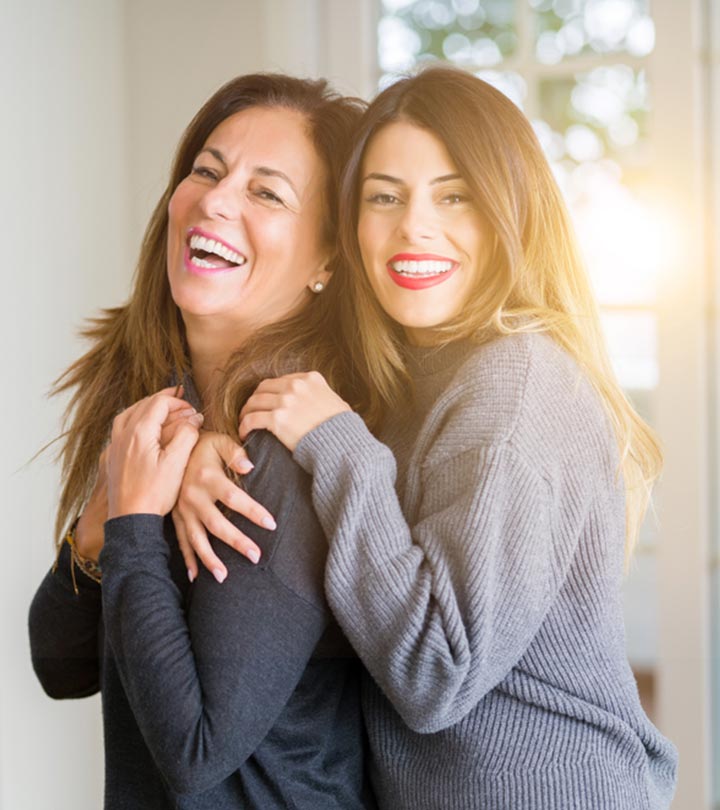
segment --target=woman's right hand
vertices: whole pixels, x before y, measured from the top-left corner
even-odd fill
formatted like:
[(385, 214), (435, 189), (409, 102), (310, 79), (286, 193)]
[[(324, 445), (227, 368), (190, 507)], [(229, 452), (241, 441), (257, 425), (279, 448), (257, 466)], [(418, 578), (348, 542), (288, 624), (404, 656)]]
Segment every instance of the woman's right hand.
[(220, 583), (227, 577), (227, 569), (211, 548), (207, 535), (208, 531), (255, 563), (259, 561), (261, 552), (258, 546), (224, 516), (218, 505), (218, 501), (265, 529), (273, 530), (277, 527), (271, 514), (226, 476), (226, 468), (245, 475), (254, 468), (242, 447), (227, 435), (203, 430), (189, 458), (179, 496), (172, 514), (180, 548), (185, 561), (190, 581), (194, 580), (198, 573), (197, 556)]

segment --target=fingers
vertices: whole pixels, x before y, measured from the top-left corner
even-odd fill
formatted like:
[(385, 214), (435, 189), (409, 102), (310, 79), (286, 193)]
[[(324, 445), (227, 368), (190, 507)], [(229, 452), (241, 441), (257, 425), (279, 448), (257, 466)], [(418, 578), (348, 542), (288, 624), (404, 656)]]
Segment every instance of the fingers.
[(224, 434), (213, 434), (212, 441), (212, 445), (215, 451), (220, 457), (225, 466), (241, 474), (248, 474), (254, 467), (245, 450), (235, 441), (231, 437)]
[(199, 438), (199, 432), (197, 427), (188, 420), (180, 422), (177, 427), (174, 435), (164, 450), (164, 456), (170, 463), (182, 465), (183, 470), (187, 464), (188, 459), (192, 450)]
[[(249, 458), (247, 453), (243, 447), (234, 443), (235, 447), (235, 451), (231, 460), (227, 462), (227, 467), (240, 474), (246, 474), (250, 472), (254, 469), (254, 465)], [(231, 441), (230, 437), (225, 437)]]
[(198, 572), (197, 558), (187, 538), (185, 524), (176, 507), (171, 514), (175, 529), (179, 547), (185, 563), (189, 581), (193, 582), (197, 576)]
[(183, 421), (187, 421), (195, 427), (201, 427), (204, 421), (204, 417), (202, 413), (197, 412), (193, 407), (189, 406), (175, 411), (169, 414), (162, 427), (160, 439), (160, 443), (164, 448), (168, 445), (176, 433), (179, 426)]
[(277, 411), (255, 411), (246, 415), (241, 418), (238, 430), (240, 439), (244, 441), (252, 431), (257, 430), (265, 429), (277, 435), (276, 430)]
[[(208, 514), (204, 521), (208, 531), (223, 542), (249, 559), (252, 563), (256, 564), (260, 561), (261, 550), (249, 537), (240, 530), (217, 509), (212, 513)], [(198, 550), (193, 543), (194, 548)]]
[(235, 512), (242, 515), (249, 520), (261, 527), (272, 531), (277, 528), (275, 520), (269, 512), (246, 492), (228, 481), (229, 485), (221, 496), (219, 500)]
[[(227, 569), (214, 552), (211, 546), (204, 526), (194, 518), (186, 515), (183, 519), (185, 530), (185, 537), (192, 551), (200, 560), (206, 569), (210, 571), (218, 582), (222, 583), (227, 577)], [(197, 566), (194, 570), (197, 576)]]
[(282, 392), (261, 392), (257, 389), (247, 400), (240, 412), (240, 419), (247, 414), (257, 411), (270, 411), (286, 405), (286, 398)]
[(127, 431), (135, 431), (140, 435), (159, 432), (162, 426), (171, 414), (176, 414), (181, 411), (186, 411), (191, 408), (185, 400), (172, 396), (176, 388), (169, 388), (141, 400), (126, 409), (117, 415), (113, 421), (112, 436), (114, 438)]

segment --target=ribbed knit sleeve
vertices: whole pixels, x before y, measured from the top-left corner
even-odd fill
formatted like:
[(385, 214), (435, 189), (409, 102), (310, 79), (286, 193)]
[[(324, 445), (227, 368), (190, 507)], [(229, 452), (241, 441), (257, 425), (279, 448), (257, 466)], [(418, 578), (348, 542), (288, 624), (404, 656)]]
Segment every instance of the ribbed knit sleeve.
[[(326, 571), (326, 591), (333, 611), (370, 672), (407, 725), (417, 732), (432, 733), (457, 723), (506, 676), (525, 653), (562, 586), (596, 482), (578, 466), (567, 483), (561, 449), (551, 449), (558, 414), (534, 401), (535, 415), (527, 422), (523, 365), (512, 371), (521, 384), (473, 379), (471, 374), (442, 395), (427, 420), (410, 462), (409, 478), (416, 477), (401, 506), (396, 490), (396, 466), (391, 451), (371, 435), (357, 415), (346, 413), (327, 421), (306, 436), (295, 451), (295, 459), (313, 475), (314, 504), (332, 543)], [(562, 495), (552, 484), (562, 479)], [(543, 459), (543, 444), (547, 444), (549, 458)]]
[(220, 585), (202, 568), (193, 588), (186, 618), (182, 597), (168, 569), (169, 548), (163, 533), (163, 518), (151, 515), (131, 515), (107, 521), (103, 554), (103, 606), (106, 630), (129, 703), (151, 753), (172, 790), (179, 794), (199, 792), (219, 783), (246, 761), (271, 729), (292, 694), (329, 620), (321, 585), (326, 542), (311, 506), (307, 479), (287, 452), (267, 433), (254, 446), (257, 469), (246, 479), (248, 492), (262, 498), (276, 516), (279, 528), (273, 533), (258, 529), (236, 515), (233, 520), (243, 531), (250, 532), (264, 553), (260, 564), (254, 566), (242, 556), (214, 540), (215, 549), (228, 568), (228, 579)]

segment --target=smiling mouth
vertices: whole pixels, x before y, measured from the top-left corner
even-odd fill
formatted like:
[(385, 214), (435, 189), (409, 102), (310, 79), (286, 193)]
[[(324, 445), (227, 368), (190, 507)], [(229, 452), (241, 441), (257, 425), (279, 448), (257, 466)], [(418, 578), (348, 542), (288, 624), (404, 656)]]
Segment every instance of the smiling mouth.
[(388, 262), (388, 266), (397, 274), (407, 277), (427, 277), (441, 275), (448, 272), (453, 269), (455, 262), (448, 260), (439, 260), (435, 259), (431, 260), (414, 260), (402, 259)]
[(427, 289), (441, 284), (450, 278), (460, 266), (459, 262), (440, 256), (429, 254), (409, 254), (397, 254), (389, 259), (386, 266), (390, 277), (395, 284), (408, 290), (418, 291)]
[(198, 233), (191, 233), (187, 242), (187, 260), (190, 265), (190, 269), (195, 269), (209, 271), (223, 271), (232, 270), (247, 263), (247, 258), (221, 241)]

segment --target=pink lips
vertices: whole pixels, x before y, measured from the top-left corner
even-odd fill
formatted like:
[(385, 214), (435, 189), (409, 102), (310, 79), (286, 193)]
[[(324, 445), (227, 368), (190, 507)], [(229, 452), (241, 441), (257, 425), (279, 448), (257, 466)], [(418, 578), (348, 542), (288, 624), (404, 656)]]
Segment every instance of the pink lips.
[[(386, 267), (391, 278), (398, 286), (412, 290), (423, 290), (440, 284), (450, 278), (459, 267), (459, 263), (442, 256), (431, 254), (417, 254), (403, 253), (392, 256), (388, 261)], [(453, 266), (449, 270), (435, 275), (409, 276), (398, 273), (394, 270), (392, 265), (399, 261), (439, 261), (446, 262), (451, 261)]]
[(183, 257), (185, 269), (191, 274), (201, 276), (210, 276), (229, 273), (238, 269), (237, 265), (229, 267), (202, 267), (193, 263), (189, 243), (191, 236), (196, 235), (211, 239), (223, 245), (230, 250), (239, 253), (243, 253), (235, 247), (215, 234), (209, 232), (197, 227), (192, 227), (187, 230), (187, 239)]

